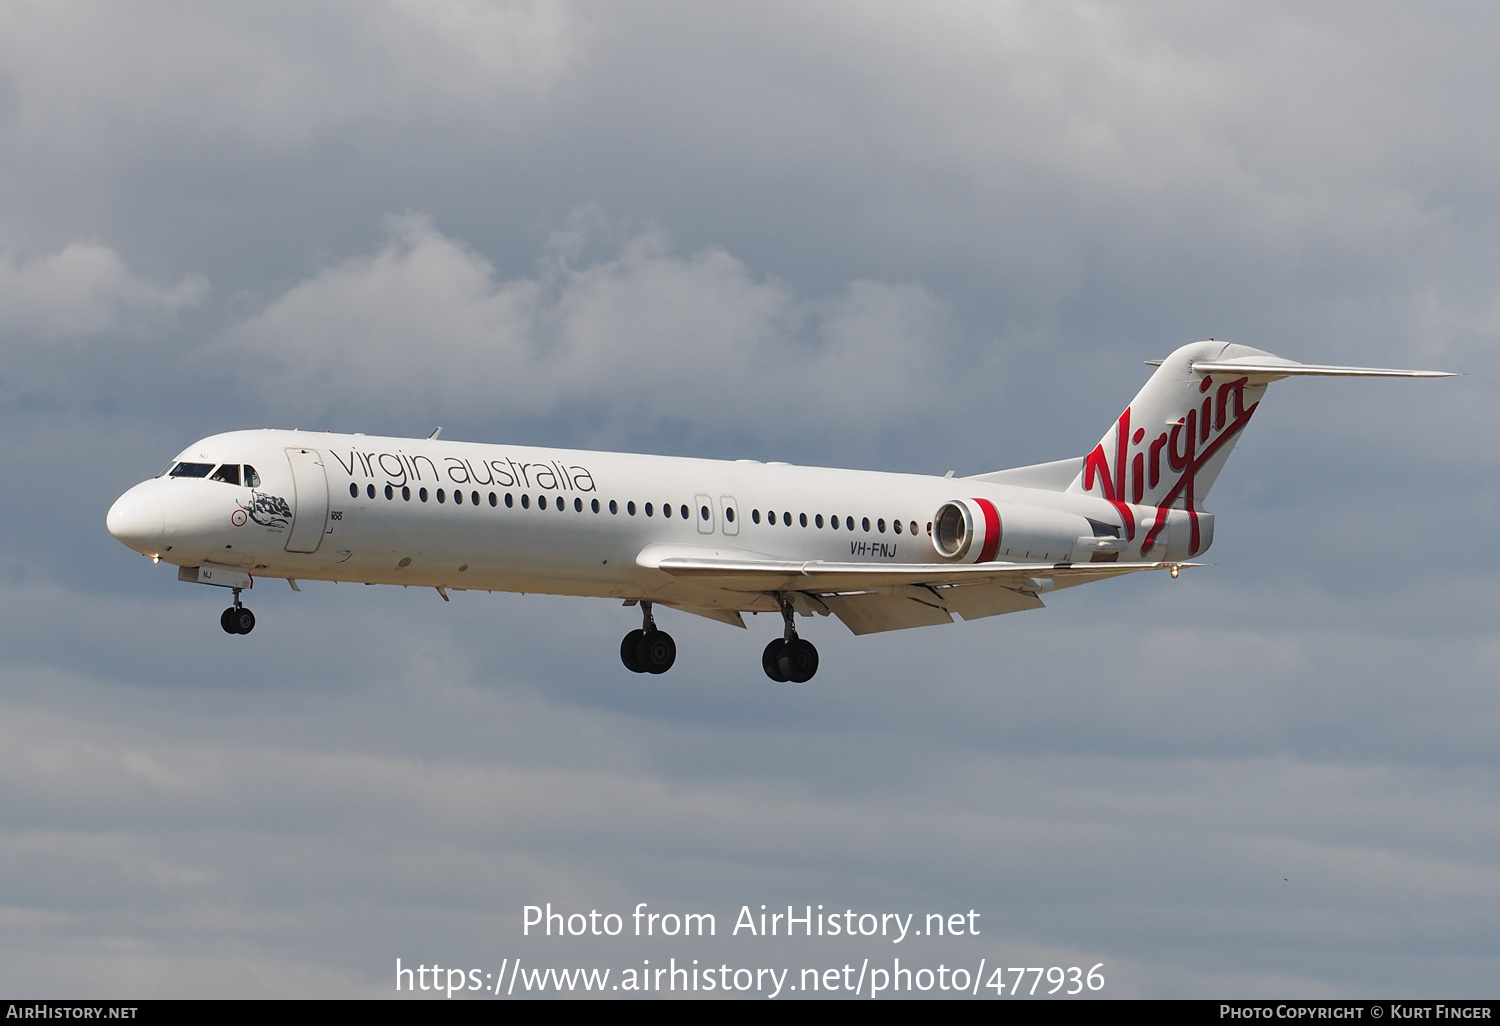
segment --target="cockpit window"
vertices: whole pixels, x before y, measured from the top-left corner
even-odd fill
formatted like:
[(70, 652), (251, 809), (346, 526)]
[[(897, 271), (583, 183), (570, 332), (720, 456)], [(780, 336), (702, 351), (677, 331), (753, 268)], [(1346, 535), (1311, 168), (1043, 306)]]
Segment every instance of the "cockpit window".
[(227, 483), (238, 486), (240, 482), (240, 465), (234, 464), (224, 464), (211, 476), (211, 480)]
[(250, 465), (244, 465), (243, 482), (243, 486), (251, 488), (256, 488), (260, 486), (261, 482), (260, 478), (254, 467)]
[(215, 466), (210, 463), (179, 462), (170, 472), (170, 477), (201, 478), (208, 476)]

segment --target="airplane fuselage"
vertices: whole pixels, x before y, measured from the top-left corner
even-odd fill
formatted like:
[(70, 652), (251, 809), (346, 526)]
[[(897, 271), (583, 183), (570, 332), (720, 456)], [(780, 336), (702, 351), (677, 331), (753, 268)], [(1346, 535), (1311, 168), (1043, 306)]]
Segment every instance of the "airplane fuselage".
[[(285, 430), (255, 430), (214, 435), (190, 446), (159, 476), (122, 495), (111, 522), (121, 540), (143, 553), (180, 566), (217, 565), (267, 577), (608, 597), (708, 609), (777, 610), (775, 598), (695, 584), (656, 570), (641, 555), (656, 546), (718, 558), (748, 558), (886, 566), (931, 564), (945, 560), (931, 537), (934, 514), (949, 500), (980, 498), (1005, 511), (1034, 510), (1043, 523), (1027, 532), (1017, 512), (991, 558), (1019, 563), (1072, 562), (1081, 541), (1096, 535), (1090, 521), (1120, 527), (1120, 512), (1101, 498), (963, 479), (800, 466)], [(256, 486), (213, 479), (225, 467), (253, 468)], [(1140, 559), (1139, 540), (1114, 549), (1117, 560)], [(207, 467), (201, 476), (171, 476), (182, 465)]]

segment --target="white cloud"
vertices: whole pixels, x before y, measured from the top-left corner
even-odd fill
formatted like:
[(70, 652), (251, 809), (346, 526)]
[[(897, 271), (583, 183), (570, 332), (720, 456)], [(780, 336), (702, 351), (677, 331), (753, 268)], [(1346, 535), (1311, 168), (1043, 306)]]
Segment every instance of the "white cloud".
[(945, 373), (942, 351), (946, 314), (942, 303), (919, 285), (855, 280), (836, 295), (801, 301), (784, 282), (756, 278), (742, 262), (717, 247), (678, 255), (661, 229), (649, 228), (628, 239), (615, 255), (574, 268), (572, 261), (592, 228), (587, 215), (559, 234), (533, 276), (503, 280), (483, 257), (414, 215), (391, 220), (389, 240), (375, 252), (328, 267), (292, 288), (257, 315), (231, 328), (218, 351), (246, 367), (245, 380), (271, 400), (339, 410), (374, 402), (395, 410), (546, 413), (561, 404), (587, 403), (619, 416), (749, 422), (794, 415), (805, 425), (888, 420), (895, 413), (927, 407)]
[(0, 335), (23, 334), (51, 338), (93, 335), (150, 321), (197, 303), (208, 288), (200, 277), (186, 277), (174, 284), (158, 285), (136, 276), (111, 248), (95, 242), (74, 242), (55, 253), (27, 260), (10, 253), (0, 252)]

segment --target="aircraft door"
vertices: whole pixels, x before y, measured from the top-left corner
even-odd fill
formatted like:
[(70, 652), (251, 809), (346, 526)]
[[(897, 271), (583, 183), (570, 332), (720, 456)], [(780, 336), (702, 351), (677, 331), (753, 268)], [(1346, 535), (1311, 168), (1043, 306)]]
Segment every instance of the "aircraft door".
[(295, 492), (295, 509), (291, 531), (285, 546), (287, 551), (309, 553), (317, 551), (327, 527), (329, 500), (325, 467), (321, 456), (316, 450), (305, 448), (287, 448), (286, 453), (292, 470)]
[(721, 495), (719, 501), (722, 530), (726, 536), (737, 536), (739, 528), (739, 516), (735, 497), (728, 495)]
[(715, 527), (714, 504), (709, 496), (705, 494), (696, 494), (695, 499), (695, 513), (694, 517), (699, 534), (713, 534)]

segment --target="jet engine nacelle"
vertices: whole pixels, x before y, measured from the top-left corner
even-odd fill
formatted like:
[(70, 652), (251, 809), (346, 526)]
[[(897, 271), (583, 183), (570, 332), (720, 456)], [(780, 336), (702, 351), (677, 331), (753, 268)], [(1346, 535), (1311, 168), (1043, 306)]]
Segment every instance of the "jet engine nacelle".
[(1075, 551), (1087, 560), (1100, 547), (1114, 548), (1113, 540), (1096, 546), (1094, 528), (1086, 518), (1046, 507), (997, 503), (981, 498), (951, 500), (940, 507), (933, 519), (933, 543), (941, 557), (954, 562), (975, 563), (1001, 559), (1017, 562), (1068, 562), (1075, 558)]
[(993, 503), (982, 499), (956, 499), (943, 503), (933, 518), (932, 540), (940, 556), (949, 561), (967, 563), (993, 561), (1002, 532), (1002, 528), (998, 512)]

